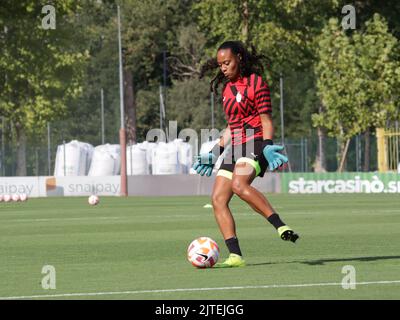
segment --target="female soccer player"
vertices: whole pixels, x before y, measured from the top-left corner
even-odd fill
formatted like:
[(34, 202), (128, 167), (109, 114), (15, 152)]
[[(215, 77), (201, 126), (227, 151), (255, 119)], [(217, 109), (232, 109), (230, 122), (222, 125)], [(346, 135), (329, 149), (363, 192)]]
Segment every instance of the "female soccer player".
[(236, 232), (235, 222), (229, 207), (229, 203), (234, 193), (250, 205), (253, 209), (264, 217), (277, 229), (278, 233), (283, 240), (295, 242), (299, 237), (289, 226), (285, 225), (264, 195), (250, 185), (257, 176), (263, 177), (267, 167), (271, 172), (289, 161), (279, 151), (283, 150), (283, 146), (274, 145), (272, 140), (274, 133), (271, 113), (272, 113), (269, 88), (266, 82), (262, 80), (263, 67), (261, 63), (261, 56), (257, 55), (254, 49), (251, 54), (240, 41), (226, 41), (218, 49), (216, 58), (209, 60), (202, 70), (202, 75), (211, 68), (219, 68), (217, 75), (213, 78), (210, 85), (211, 91), (216, 91), (219, 84), (223, 83), (222, 95), (223, 99), (223, 109), (227, 119), (228, 125), (220, 140), (209, 153), (199, 155), (193, 167), (200, 174), (210, 176), (216, 161), (230, 142), (232, 148), (225, 156), (218, 171), (212, 193), (212, 203), (215, 217), (226, 244), (230, 253), (229, 257), (222, 263), (217, 264), (216, 267), (238, 267), (245, 266)]

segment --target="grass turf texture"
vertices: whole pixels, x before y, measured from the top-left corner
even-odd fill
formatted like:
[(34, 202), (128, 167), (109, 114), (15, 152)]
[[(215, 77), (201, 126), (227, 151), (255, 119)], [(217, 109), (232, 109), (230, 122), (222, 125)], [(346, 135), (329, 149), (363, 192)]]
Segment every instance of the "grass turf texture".
[[(277, 299), (400, 299), (400, 283), (357, 285), (355, 289), (344, 290), (340, 284), (345, 275), (341, 269), (346, 265), (352, 265), (356, 270), (356, 282), (400, 280), (400, 212), (398, 196), (390, 195), (281, 195), (267, 195), (283, 220), (302, 236), (296, 244), (282, 241), (273, 227), (238, 198), (234, 197), (231, 205), (236, 221), (239, 240), (247, 264), (246, 268), (228, 269), (195, 269), (186, 259), (187, 246), (195, 237), (208, 236), (217, 241), (221, 250), (220, 262), (226, 258), (228, 253), (213, 216), (212, 209), (202, 207), (211, 200), (207, 197), (160, 197), (156, 198), (132, 197), (126, 198), (100, 197), (100, 204), (94, 207), (87, 205), (87, 198), (57, 198), (31, 199), (26, 203), (0, 203), (0, 297), (9, 297), (87, 293), (102, 294), (91, 296), (54, 296), (47, 299)], [(44, 265), (53, 265), (56, 270), (56, 290), (44, 290), (41, 285)], [(315, 284), (308, 287), (257, 287), (261, 286)], [(151, 290), (188, 289), (197, 289), (193, 291), (178, 290), (155, 292)], [(220, 290), (196, 291), (201, 288), (225, 288)], [(127, 292), (131, 293), (112, 294), (108, 292)], [(337, 283), (337, 285), (319, 285), (325, 283)]]

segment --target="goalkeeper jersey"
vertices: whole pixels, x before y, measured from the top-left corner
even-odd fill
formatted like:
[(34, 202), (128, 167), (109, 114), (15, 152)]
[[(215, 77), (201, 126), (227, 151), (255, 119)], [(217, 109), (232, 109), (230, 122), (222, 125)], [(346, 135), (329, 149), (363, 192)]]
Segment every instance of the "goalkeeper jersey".
[(271, 104), (270, 91), (267, 83), (259, 76), (255, 74), (252, 74), (248, 77), (239, 78), (237, 81), (227, 83), (222, 93), (223, 107), (224, 112), (231, 131), (232, 144), (235, 145), (243, 144), (252, 139), (259, 138), (263, 139), (263, 133), (260, 114), (267, 113), (272, 113), (272, 108)]

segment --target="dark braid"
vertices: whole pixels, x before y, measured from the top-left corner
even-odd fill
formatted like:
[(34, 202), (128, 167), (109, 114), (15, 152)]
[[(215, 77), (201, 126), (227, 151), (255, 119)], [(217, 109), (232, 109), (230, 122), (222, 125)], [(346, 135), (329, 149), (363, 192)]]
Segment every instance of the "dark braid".
[[(257, 54), (255, 47), (251, 45), (252, 52), (250, 53), (245, 47), (242, 42), (238, 41), (227, 41), (220, 45), (217, 51), (224, 49), (231, 49), (232, 53), (237, 55), (240, 54), (241, 58), (239, 69), (240, 75), (243, 77), (247, 77), (254, 73), (262, 76), (264, 69), (261, 60), (267, 58), (266, 56)], [(219, 70), (210, 83), (210, 90), (215, 93), (218, 87), (222, 82), (224, 87), (228, 81), (225, 77), (221, 70)], [(218, 63), (216, 58), (209, 59), (202, 67), (201, 70), (200, 79), (204, 76), (207, 71), (219, 68)]]
[[(210, 58), (201, 68), (200, 75), (200, 79), (204, 77), (205, 73), (206, 73), (210, 70), (215, 70), (213, 69), (219, 68), (219, 66), (216, 58)], [(210, 90), (211, 92), (215, 92), (217, 88), (219, 83), (224, 82), (225, 78), (224, 74), (219, 70), (219, 71), (213, 78), (210, 83)], [(215, 85), (213, 84), (216, 83)]]

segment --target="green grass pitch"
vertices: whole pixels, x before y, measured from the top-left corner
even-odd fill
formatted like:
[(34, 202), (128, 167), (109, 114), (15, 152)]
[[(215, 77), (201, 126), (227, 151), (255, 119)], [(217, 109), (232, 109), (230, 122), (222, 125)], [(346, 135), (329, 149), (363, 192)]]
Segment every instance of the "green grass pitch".
[[(267, 195), (284, 221), (302, 235), (297, 244), (282, 241), (273, 227), (238, 198), (233, 198), (231, 205), (236, 221), (241, 248), (248, 265), (244, 268), (230, 269), (196, 269), (186, 260), (186, 248), (192, 240), (200, 236), (208, 236), (216, 240), (221, 249), (221, 259), (226, 257), (227, 251), (213, 216), (212, 209), (202, 207), (210, 202), (209, 197), (130, 197), (126, 198), (100, 197), (100, 203), (97, 207), (88, 206), (86, 197), (29, 199), (27, 203), (0, 203), (0, 298), (13, 297), (35, 299), (142, 299), (146, 300), (203, 299), (255, 299), (259, 300), (282, 299), (400, 299), (400, 202), (397, 195)], [(55, 266), (56, 289), (42, 289), (42, 268), (46, 265)], [(340, 285), (346, 274), (341, 272), (345, 265), (354, 266), (356, 273), (356, 289), (345, 289)]]

